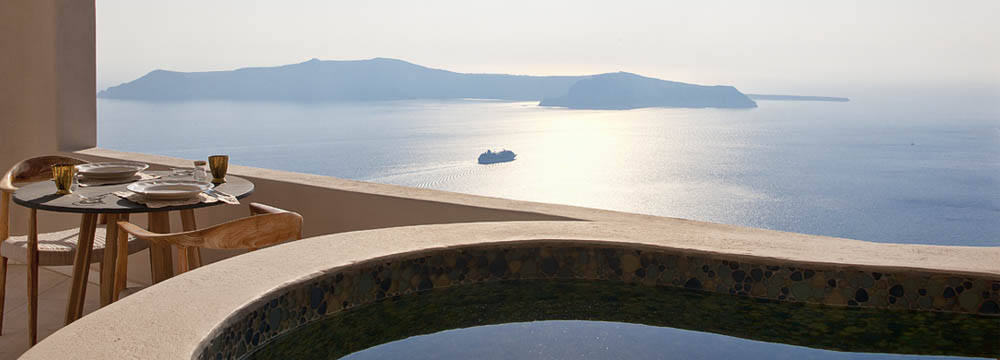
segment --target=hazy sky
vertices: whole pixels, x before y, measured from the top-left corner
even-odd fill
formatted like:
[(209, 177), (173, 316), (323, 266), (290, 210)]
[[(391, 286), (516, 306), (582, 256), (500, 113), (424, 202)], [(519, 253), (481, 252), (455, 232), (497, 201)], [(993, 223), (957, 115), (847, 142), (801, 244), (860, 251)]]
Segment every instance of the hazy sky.
[(850, 1), (654, 1), (518, 1), (353, 1), (301, 0), (271, 1), (173, 0), (169, 1), (97, 0), (98, 84), (101, 89), (134, 79), (152, 70), (204, 71), (288, 64), (319, 58), (324, 60), (393, 57), (431, 67), (457, 71), (549, 75), (571, 75), (626, 71), (665, 79), (706, 84), (729, 84), (750, 92), (791, 92), (814, 89), (838, 89), (850, 84), (934, 85), (1000, 85), (1000, 0), (966, 1)]

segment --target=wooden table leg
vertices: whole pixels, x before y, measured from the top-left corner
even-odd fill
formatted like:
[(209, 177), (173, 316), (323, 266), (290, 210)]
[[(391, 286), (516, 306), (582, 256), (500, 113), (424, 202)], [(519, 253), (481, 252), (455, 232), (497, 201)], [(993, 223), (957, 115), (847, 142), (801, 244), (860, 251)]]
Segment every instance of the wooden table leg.
[[(116, 252), (114, 283), (114, 288), (112, 294), (112, 302), (118, 301), (121, 293), (126, 287), (127, 283), (128, 249), (128, 234), (118, 228)], [(129, 221), (129, 213), (119, 215), (119, 221)]]
[(0, 335), (2, 335), (3, 317), (4, 306), (5, 300), (6, 276), (8, 265), (8, 258), (4, 257), (0, 257)]
[[(8, 236), (10, 224), (9, 225), (10, 213), (9, 206), (2, 206), (5, 205), (10, 204), (11, 194), (5, 191), (0, 191), (0, 219), (0, 239), (5, 241)], [(0, 262), (2, 262), (2, 267), (0, 267), (0, 335), (2, 335), (3, 321), (3, 315), (5, 299), (6, 277), (6, 273), (8, 261), (8, 257), (3, 257), (2, 251), (0, 251)]]
[(65, 322), (68, 325), (82, 316), (83, 308), (88, 280), (90, 260), (97, 223), (97, 214), (83, 214), (81, 221), (77, 250), (75, 256), (73, 268), (73, 277), (66, 311)]
[[(173, 267), (171, 246), (164, 244), (149, 243), (150, 260), (152, 269), (152, 275), (153, 285), (173, 276)], [(149, 226), (149, 231), (156, 233), (170, 233), (169, 213), (165, 211), (148, 212)]]
[(28, 294), (28, 313), (29, 317), (28, 332), (28, 337), (29, 347), (37, 343), (38, 277), (39, 256), (38, 247), (37, 209), (31, 209), (29, 216), (28, 243), (28, 252), (27, 256), (28, 270), (27, 282)]
[[(183, 231), (192, 231), (197, 230), (197, 227), (193, 209), (180, 210)], [(187, 256), (190, 268), (191, 270), (202, 266), (202, 261), (199, 247), (187, 247)]]
[(116, 214), (106, 214), (106, 238), (104, 251), (101, 266), (100, 292), (101, 307), (105, 306), (111, 303), (113, 299), (114, 283), (114, 278), (117, 250), (118, 243), (117, 239), (118, 233), (118, 229), (117, 222), (120, 217)]

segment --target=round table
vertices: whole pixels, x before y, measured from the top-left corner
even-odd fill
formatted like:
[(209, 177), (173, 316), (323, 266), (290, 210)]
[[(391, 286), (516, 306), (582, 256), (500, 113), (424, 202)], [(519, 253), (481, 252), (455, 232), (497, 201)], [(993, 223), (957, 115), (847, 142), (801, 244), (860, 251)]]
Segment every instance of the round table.
[[(197, 229), (193, 209), (226, 204), (221, 202), (152, 208), (116, 196), (112, 192), (125, 191), (128, 183), (98, 186), (78, 187), (69, 195), (57, 195), (54, 181), (42, 181), (20, 187), (13, 195), (13, 201), (17, 204), (31, 209), (82, 214), (77, 251), (75, 255), (72, 284), (65, 319), (67, 325), (82, 316), (91, 253), (99, 214), (107, 218), (107, 237), (101, 269), (101, 306), (107, 305), (114, 299), (114, 281), (122, 282), (126, 279), (114, 279), (115, 261), (118, 241), (117, 220), (128, 220), (130, 213), (148, 213), (148, 227), (151, 232), (170, 233), (169, 211), (179, 211), (184, 232)], [(172, 253), (169, 245), (149, 244), (153, 284), (166, 279), (173, 275)], [(226, 175), (226, 183), (217, 185), (215, 189), (241, 199), (251, 195), (254, 189), (253, 183), (241, 177)], [(33, 210), (29, 222), (29, 243), (33, 244), (34, 250), (29, 246), (28, 259), (37, 261), (37, 220)], [(163, 179), (192, 179), (192, 176), (176, 176), (170, 171), (148, 171), (144, 173), (160, 176)], [(191, 248), (189, 255), (193, 266), (200, 266), (200, 254), (197, 248)], [(103, 195), (99, 204), (82, 203), (81, 195), (91, 197)]]
[[(222, 202), (205, 203), (157, 208), (149, 208), (145, 205), (120, 198), (110, 193), (118, 191), (126, 191), (127, 183), (111, 185), (79, 187), (71, 195), (57, 195), (54, 182), (48, 181), (42, 181), (20, 187), (13, 195), (13, 201), (18, 205), (39, 210), (58, 212), (101, 214), (147, 213), (168, 211), (187, 210), (218, 205)], [(252, 194), (254, 187), (253, 183), (241, 177), (226, 175), (226, 183), (215, 186), (216, 190), (233, 195), (240, 199)], [(146, 171), (145, 173), (159, 176), (163, 179), (179, 179), (192, 180), (192, 176), (174, 176), (171, 171)], [(86, 204), (80, 203), (81, 195), (89, 197), (104, 195), (100, 204)]]

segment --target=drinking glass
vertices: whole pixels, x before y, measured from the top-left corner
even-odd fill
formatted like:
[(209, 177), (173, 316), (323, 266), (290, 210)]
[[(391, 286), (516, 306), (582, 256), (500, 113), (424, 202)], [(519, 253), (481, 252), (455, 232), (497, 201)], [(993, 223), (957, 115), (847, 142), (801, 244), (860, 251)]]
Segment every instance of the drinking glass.
[(203, 160), (197, 160), (193, 162), (194, 166), (194, 172), (193, 176), (196, 181), (206, 181), (207, 177), (206, 166), (207, 162)]
[(67, 195), (72, 193), (72, 188), (76, 172), (76, 168), (75, 165), (69, 164), (54, 164), (52, 168), (53, 179), (55, 183), (57, 190), (56, 194), (63, 195)]
[(221, 184), (226, 182), (225, 177), (227, 173), (228, 167), (228, 162), (229, 158), (228, 155), (214, 155), (208, 157), (208, 162), (213, 178), (212, 183), (217, 184)]
[(93, 194), (87, 195), (86, 192), (81, 189), (81, 185), (78, 177), (74, 176), (74, 181), (72, 187), (72, 192), (78, 196), (81, 199), (73, 203), (75, 205), (92, 205), (103, 204), (104, 202), (103, 198), (111, 193)]
[(172, 168), (172, 176), (179, 177), (192, 176), (194, 171), (195, 170), (184, 168)]

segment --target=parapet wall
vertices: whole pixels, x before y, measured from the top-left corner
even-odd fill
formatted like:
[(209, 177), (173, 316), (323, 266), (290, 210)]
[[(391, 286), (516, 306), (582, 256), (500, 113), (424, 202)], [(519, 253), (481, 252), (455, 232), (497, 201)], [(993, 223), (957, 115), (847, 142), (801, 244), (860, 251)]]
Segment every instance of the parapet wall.
[[(942, 270), (957, 274), (971, 273), (1000, 273), (1000, 247), (933, 246), (904, 244), (884, 244), (855, 240), (766, 230), (672, 218), (562, 205), (486, 197), (442, 191), (339, 179), (325, 176), (231, 165), (230, 172), (255, 182), (255, 194), (246, 200), (269, 204), (301, 213), (305, 219), (303, 232), (306, 237), (353, 231), (417, 225), (481, 222), (538, 221), (573, 221), (625, 223), (643, 227), (667, 227), (664, 231), (678, 235), (664, 240), (666, 246), (711, 252), (749, 255), (766, 258), (795, 258), (816, 263), (848, 263), (886, 267), (911, 267)], [(145, 154), (128, 153), (103, 149), (91, 149), (71, 154), (91, 161), (124, 160), (145, 162), (158, 169), (190, 165), (188, 160)], [(246, 206), (219, 206), (195, 211), (199, 226), (203, 227), (246, 216)], [(148, 283), (147, 256), (137, 253), (129, 268), (130, 282)], [(203, 254), (208, 263), (235, 255), (242, 252), (207, 252)], [(72, 216), (60, 223), (66, 228), (79, 225), (79, 217)], [(43, 228), (60, 222), (50, 220), (53, 214), (46, 213), (41, 224)], [(179, 218), (175, 217), (172, 228), (180, 229)], [(24, 219), (14, 219), (13, 225), (25, 224)], [(141, 226), (146, 219), (134, 217)]]

